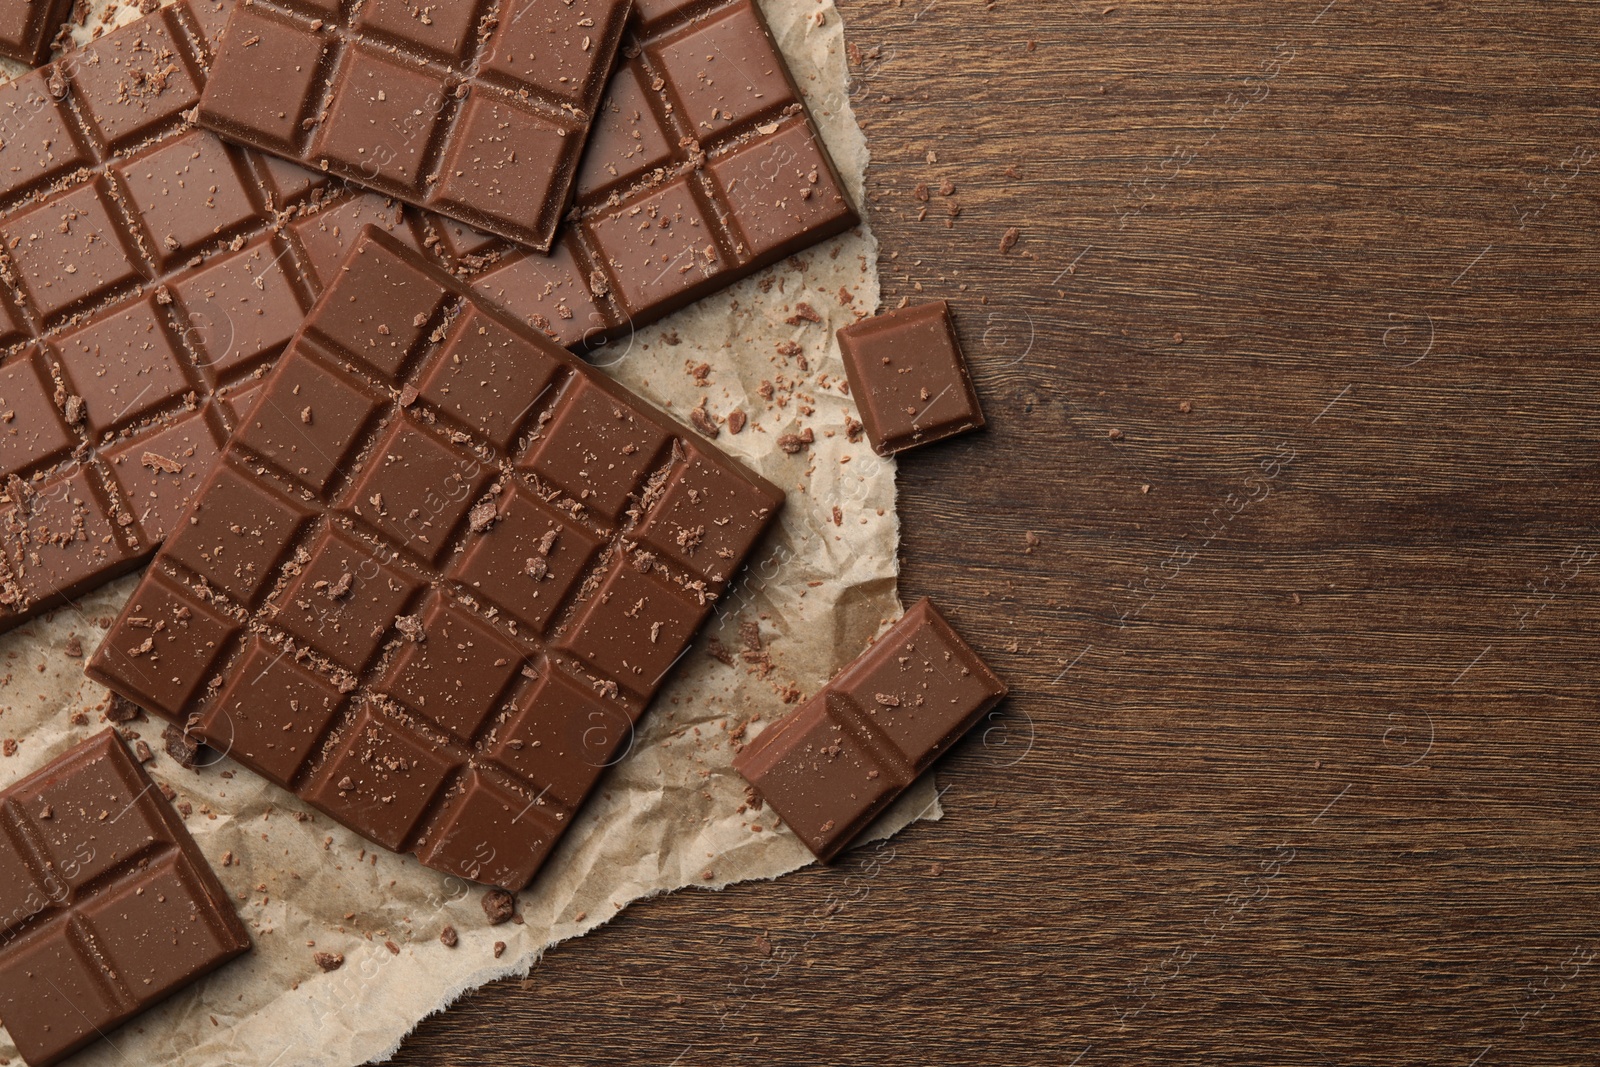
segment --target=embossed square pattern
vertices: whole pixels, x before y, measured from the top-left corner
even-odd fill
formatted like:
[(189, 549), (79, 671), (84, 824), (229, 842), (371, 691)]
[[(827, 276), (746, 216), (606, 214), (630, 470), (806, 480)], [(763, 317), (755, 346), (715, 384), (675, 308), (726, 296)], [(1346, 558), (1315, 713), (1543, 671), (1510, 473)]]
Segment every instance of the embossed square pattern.
[(414, 852), (429, 867), (516, 890), (532, 879), (603, 769), (626, 751), (633, 725), (782, 504), (782, 494), (537, 332), (519, 324), (396, 238), (370, 226), (261, 390), (257, 402), (89, 665), (90, 675), (391, 849)]
[(123, 1022), (250, 948), (250, 940), (230, 900), (175, 812), (109, 728), (68, 751), (0, 794), (0, 1016), (28, 1065), (45, 1067), (100, 1039)]
[(236, 400), (281, 352), (364, 218), (382, 209), (382, 199), (221, 140), (187, 122), (230, 7), (216, 0), (182, 0), (0, 88), (0, 494), (0, 633), (141, 564), (168, 533), (237, 420)]
[(293, 0), (254, 0), (237, 8), (200, 108), (200, 123), (228, 138), (272, 152), (541, 250), (548, 250), (568, 200), (574, 175), (626, 21), (630, 0), (463, 0), (423, 5), (411, 0), (364, 0), (344, 5)]
[(514, 313), (571, 348), (592, 348), (641, 327), (859, 222), (755, 0), (690, 3), (642, 0), (635, 5), (620, 63), (601, 103), (575, 185), (575, 220), (562, 228), (548, 257), (521, 253), (501, 254), (476, 284)]

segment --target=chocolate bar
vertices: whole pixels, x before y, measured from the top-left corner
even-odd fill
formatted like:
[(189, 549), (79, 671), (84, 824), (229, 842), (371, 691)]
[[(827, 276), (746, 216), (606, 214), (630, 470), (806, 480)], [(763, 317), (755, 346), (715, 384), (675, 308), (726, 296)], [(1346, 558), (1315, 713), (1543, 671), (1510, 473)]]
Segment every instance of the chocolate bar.
[(369, 227), (312, 314), (87, 668), (90, 676), (290, 790), (384, 847), (415, 853), (427, 866), (515, 891), (532, 879), (605, 766), (625, 750), (633, 725), (782, 504), (782, 493), (379, 229)]
[(872, 446), (879, 455), (887, 455), (985, 426), (985, 421), (946, 304), (943, 300), (891, 311), (841, 328), (837, 333), (850, 387)]
[(336, 221), (317, 216), (334, 205), (351, 235), (382, 203), (310, 172), (223, 142), (187, 122), (229, 7), (214, 0), (182, 0), (0, 88), (0, 237), (5, 263), (0, 285), (0, 605), (0, 633), (142, 564), (170, 530), (243, 410), (248, 392), (298, 327), (322, 281), (337, 265)]
[(49, 55), (57, 34), (71, 14), (75, 0), (0, 0), (0, 57), (35, 66), (43, 62)]
[(485, 275), (479, 285), (513, 312), (546, 330), (563, 345), (590, 348), (640, 327), (860, 222), (756, 2), (687, 3), (682, 0), (639, 0), (624, 45), (624, 59), (610, 81), (576, 182), (575, 209), (548, 257), (511, 254)]
[(568, 199), (580, 157), (624, 28), (630, 0), (465, 0), (444, 4), (419, 4), (409, 0), (366, 0), (353, 4), (329, 0), (249, 0), (235, 9), (211, 79), (201, 98), (199, 122), (225, 137), (321, 170), (541, 250), (548, 250)]
[(736, 757), (733, 765), (820, 860), (829, 861), (1007, 693), (1006, 687), (954, 631), (929, 600), (924, 598), (799, 710), (765, 730)]
[(179, 818), (112, 730), (107, 729), (62, 754), (43, 768), (0, 793), (0, 1019), (28, 1065), (46, 1067), (101, 1038), (118, 1025), (246, 951), (252, 944), (226, 893)]

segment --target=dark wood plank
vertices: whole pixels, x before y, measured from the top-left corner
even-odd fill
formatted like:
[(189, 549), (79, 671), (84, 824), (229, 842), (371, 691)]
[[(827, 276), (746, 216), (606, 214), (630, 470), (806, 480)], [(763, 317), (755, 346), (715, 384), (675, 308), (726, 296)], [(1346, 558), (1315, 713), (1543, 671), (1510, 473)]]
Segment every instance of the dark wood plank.
[[(422, 1025), (395, 1063), (707, 1064), (1180, 1062), (1566, 1064), (1593, 1053), (1600, 1015), (1596, 661), (1600, 619), (1595, 433), (1600, 410), (1600, 9), (1585, 3), (1080, 2), (843, 0), (851, 41), (863, 51), (854, 99), (874, 151), (868, 208), (884, 249), (885, 299), (950, 298), (992, 422), (989, 432), (904, 457), (901, 472), (906, 597), (931, 592), (1015, 689), (1001, 716), (941, 765), (948, 817), (828, 869), (711, 896), (690, 891), (635, 907), (598, 934), (553, 952), (527, 981), (496, 984)], [(925, 222), (913, 188), (934, 185)]]

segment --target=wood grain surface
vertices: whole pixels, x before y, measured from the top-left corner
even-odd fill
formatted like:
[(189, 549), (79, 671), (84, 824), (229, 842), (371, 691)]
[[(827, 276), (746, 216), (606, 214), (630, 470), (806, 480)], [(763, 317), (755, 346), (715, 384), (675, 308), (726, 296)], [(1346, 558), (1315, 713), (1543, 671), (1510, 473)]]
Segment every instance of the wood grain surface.
[(1600, 384), (1600, 4), (1549, 2), (1079, 2), (1075, 0), (841, 0), (856, 63), (856, 106), (874, 153), (867, 207), (882, 243), (886, 302), (944, 296), (956, 307), (991, 429), (903, 458), (904, 597), (932, 594), (1014, 688), (1011, 700), (938, 768), (948, 818), (776, 883), (659, 898), (549, 955), (528, 980), (494, 984), (423, 1024), (394, 1062), (405, 1065), (792, 1064), (1571, 1064), (1600, 1050), (1599, 539), (1595, 523)]

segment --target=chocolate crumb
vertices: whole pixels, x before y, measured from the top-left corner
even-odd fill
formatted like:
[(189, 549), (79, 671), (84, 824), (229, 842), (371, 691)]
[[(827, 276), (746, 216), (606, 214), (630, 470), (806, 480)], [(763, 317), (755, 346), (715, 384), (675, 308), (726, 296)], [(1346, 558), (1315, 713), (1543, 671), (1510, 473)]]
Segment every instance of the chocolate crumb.
[(472, 532), (481, 534), (490, 529), (498, 517), (498, 511), (494, 500), (485, 500), (474, 506), (469, 513), (469, 527)]
[(400, 955), (400, 949), (398, 945), (391, 940), (385, 940), (384, 945), (392, 955)]
[(902, 704), (899, 697), (893, 694), (877, 693), (874, 698), (879, 705), (887, 707), (898, 707)]
[(515, 908), (515, 898), (504, 889), (492, 888), (486, 891), (481, 901), (482, 907), (491, 926), (503, 924), (512, 918)]
[(1017, 227), (1010, 227), (1003, 234), (999, 243), (999, 250), (1002, 255), (1008, 253), (1015, 245), (1020, 237), (1020, 229)]
[(442, 929), (439, 936), (440, 942), (446, 947), (452, 948), (457, 946), (459, 939), (457, 932), (452, 925), (447, 924)]
[(135, 742), (134, 749), (137, 760), (144, 765), (154, 761), (155, 756), (150, 747), (144, 740), (139, 740)]
[(1184, 400), (1178, 406), (1179, 413), (1187, 414), (1191, 412), (1193, 408), (1190, 401)]
[(1114, 441), (1123, 439), (1124, 435), (1120, 429), (1113, 428), (1108, 431), (1108, 438)]
[(778, 438), (777, 443), (780, 449), (787, 454), (792, 455), (798, 454), (815, 441), (814, 430), (808, 428), (799, 434), (790, 433), (782, 435)]
[(13, 738), (6, 738), (0, 744), (0, 750), (6, 758), (15, 756), (18, 751), (19, 745), (17, 741)]
[(343, 955), (339, 953), (323, 952), (318, 952), (313, 955), (313, 960), (320, 969), (325, 972), (331, 972), (339, 969), (345, 961)]
[(493, 955), (496, 959), (501, 958), (507, 946), (505, 942), (501, 941), (495, 941), (493, 948)]
[(183, 470), (183, 465), (169, 458), (150, 451), (143, 451), (141, 458), (141, 464), (149, 469), (172, 474), (180, 474)]
[(82, 658), (84, 652), (81, 640), (78, 635), (74, 634), (69, 636), (64, 646), (64, 653), (71, 658)]
[(741, 409), (735, 409), (728, 414), (727, 419), (727, 424), (730, 434), (737, 435), (744, 429), (747, 421), (747, 416)]
[(784, 320), (790, 325), (799, 326), (801, 322), (820, 323), (824, 320), (813, 306), (805, 302), (798, 302), (795, 306), (795, 313)]
[(702, 399), (701, 405), (691, 409), (689, 413), (690, 421), (696, 430), (708, 438), (716, 438), (720, 433), (720, 428), (715, 420), (706, 410), (705, 405), (706, 401)]

